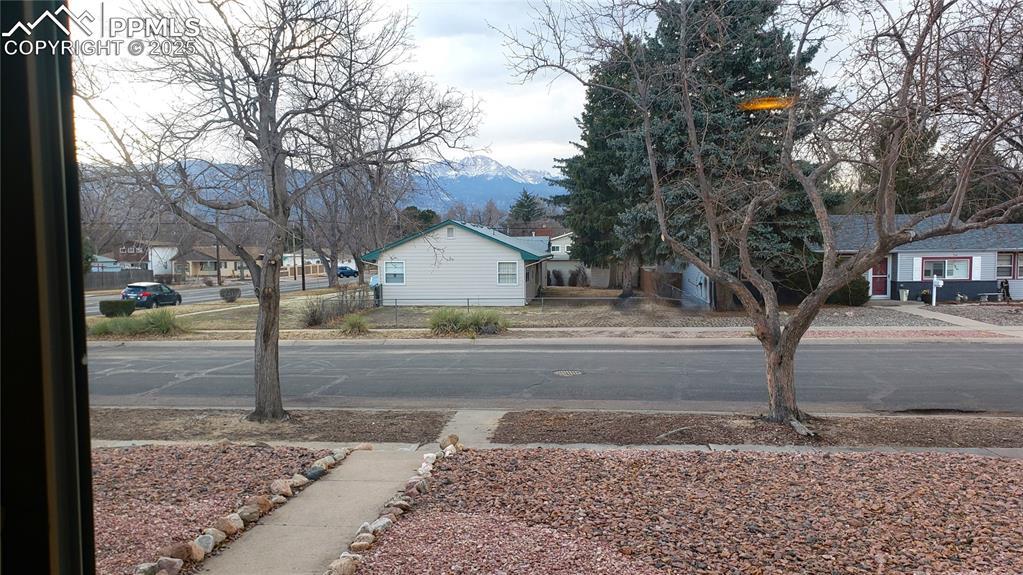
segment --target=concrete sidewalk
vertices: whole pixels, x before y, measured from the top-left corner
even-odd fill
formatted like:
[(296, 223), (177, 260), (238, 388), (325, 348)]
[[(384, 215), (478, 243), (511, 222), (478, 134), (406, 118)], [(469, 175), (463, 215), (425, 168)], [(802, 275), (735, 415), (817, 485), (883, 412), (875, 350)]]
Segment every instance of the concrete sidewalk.
[(404, 486), (405, 481), (414, 474), (422, 456), (420, 452), (405, 449), (396, 451), (355, 451), (329, 473), (308, 487), (287, 503), (261, 519), (257, 525), (237, 540), (222, 549), (220, 553), (199, 564), (198, 573), (220, 575), (322, 575), (329, 564), (345, 551), (363, 522), (375, 519), (384, 503)]

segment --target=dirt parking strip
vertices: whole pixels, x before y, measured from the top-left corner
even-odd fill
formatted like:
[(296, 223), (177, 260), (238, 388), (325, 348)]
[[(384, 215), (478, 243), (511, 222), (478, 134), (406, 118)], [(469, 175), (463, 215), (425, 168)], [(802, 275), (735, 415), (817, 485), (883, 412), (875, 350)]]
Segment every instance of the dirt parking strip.
[(255, 423), (244, 420), (245, 410), (94, 408), (90, 411), (92, 439), (123, 440), (242, 440), (283, 441), (382, 442), (427, 443), (436, 439), (450, 416), (451, 412), (435, 411), (304, 410), (292, 410), (290, 420), (279, 423)]
[(505, 413), (490, 440), (500, 444), (551, 443), (557, 444), (590, 443), (621, 445), (686, 444), (750, 444), (775, 445), (958, 447), (1023, 447), (1023, 417), (935, 416), (815, 417), (808, 423), (818, 434), (818, 438), (806, 438), (790, 428), (747, 415), (730, 415), (585, 411), (555, 411), (531, 410)]

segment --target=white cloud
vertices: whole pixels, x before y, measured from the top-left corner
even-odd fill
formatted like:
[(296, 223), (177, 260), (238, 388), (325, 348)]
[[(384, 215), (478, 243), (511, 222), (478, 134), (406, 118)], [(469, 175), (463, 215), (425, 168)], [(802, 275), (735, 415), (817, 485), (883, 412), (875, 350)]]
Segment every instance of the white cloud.
[(555, 157), (564, 157), (574, 152), (570, 142), (578, 139), (579, 133), (575, 120), (581, 114), (586, 92), (578, 82), (565, 78), (550, 82), (551, 77), (537, 78), (524, 85), (509, 71), (500, 33), (490, 25), (513, 29), (530, 25), (530, 8), (525, 1), (515, 0), (466, 3), (454, 1), (413, 0), (409, 5), (394, 0), (393, 5), (407, 7), (416, 20), (414, 27), (418, 49), (411, 68), (430, 75), (438, 83), (459, 88), (480, 99), (483, 113), (477, 145), (498, 161), (522, 169), (552, 170)]
[[(525, 0), (496, 0), (477, 2), (450, 0), (386, 0), (382, 8), (409, 12), (415, 19), (413, 34), (417, 48), (407, 69), (430, 76), (438, 84), (459, 89), (480, 101), (483, 114), (474, 145), (498, 161), (520, 169), (552, 170), (555, 157), (563, 157), (572, 153), (571, 141), (579, 139), (575, 119), (581, 113), (585, 94), (583, 87), (573, 80), (563, 79), (550, 83), (550, 78), (534, 80), (526, 84), (520, 84), (508, 69), (501, 35), (489, 25), (518, 29), (530, 24), (530, 8)], [(123, 107), (139, 118), (169, 103), (167, 94), (155, 93), (157, 88), (151, 85), (110, 86), (109, 100), (131, 103)], [(103, 133), (91, 124), (87, 114), (82, 113), (78, 128), (80, 140), (85, 146), (94, 145), (102, 147)], [(131, 3), (126, 0), (105, 0), (106, 13), (127, 11)], [(81, 0), (75, 4), (77, 8), (98, 8), (100, 1)]]

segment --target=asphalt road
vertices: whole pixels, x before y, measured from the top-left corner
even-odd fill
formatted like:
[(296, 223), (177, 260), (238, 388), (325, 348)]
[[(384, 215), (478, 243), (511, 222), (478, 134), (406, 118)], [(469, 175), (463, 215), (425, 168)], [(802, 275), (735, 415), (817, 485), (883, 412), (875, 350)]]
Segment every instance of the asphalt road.
[[(220, 299), (219, 292), (221, 287), (204, 287), (200, 288), (188, 288), (178, 290), (182, 297), (182, 304), (188, 304), (216, 301)], [(85, 295), (86, 316), (99, 314), (98, 302), (104, 299), (119, 298), (119, 296), (105, 295)], [(307, 289), (314, 289), (328, 286), (327, 277), (315, 276), (307, 276), (306, 285)], [(241, 287), (242, 297), (254, 297), (254, 290), (251, 282), (233, 282), (223, 287)], [(301, 290), (301, 280), (294, 280), (281, 278), (281, 292)], [(353, 281), (352, 279), (339, 281)]]
[[(630, 345), (600, 346), (545, 340), (525, 343), (484, 340), (477, 342), (281, 342), (282, 385), (288, 407), (340, 407), (565, 408), (743, 411), (762, 409), (766, 401), (761, 350), (757, 345), (739, 344), (699, 346)], [(797, 393), (803, 408), (819, 412), (853, 412), (940, 409), (1023, 413), (1023, 344), (953, 343), (893, 343), (879, 345), (803, 344), (797, 357)], [(226, 407), (252, 405), (252, 342), (178, 342), (159, 343), (91, 344), (89, 355), (91, 402), (95, 405)]]

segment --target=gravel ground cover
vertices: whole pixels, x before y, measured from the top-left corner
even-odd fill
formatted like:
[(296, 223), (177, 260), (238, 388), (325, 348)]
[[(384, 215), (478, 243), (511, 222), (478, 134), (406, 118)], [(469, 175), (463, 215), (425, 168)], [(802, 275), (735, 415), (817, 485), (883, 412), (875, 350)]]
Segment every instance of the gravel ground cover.
[(1023, 326), (1023, 303), (1013, 303), (1011, 304), (970, 304), (940, 305), (935, 309), (938, 312), (983, 322), (1001, 326)]
[[(1010, 574), (1023, 572), (1023, 461), (944, 454), (817, 454), (717, 453), (530, 449), (467, 451), (435, 465), (431, 488), (411, 515), (381, 537), (358, 573), (369, 575), (401, 573), (587, 573), (596, 568), (590, 558), (571, 549), (615, 549), (624, 561), (638, 562), (666, 573), (834, 574), (839, 573), (941, 573)], [(623, 566), (619, 573), (646, 573), (640, 566)]]
[(97, 571), (100, 575), (130, 575), (139, 562), (155, 561), (157, 551), (164, 546), (193, 539), (218, 518), (238, 507), (244, 498), (251, 495), (268, 495), (270, 480), (291, 476), (317, 459), (329, 453), (296, 448), (263, 448), (229, 445), (225, 446), (143, 446), (128, 448), (101, 448), (92, 450), (94, 519), (95, 524)]
[(383, 442), (426, 443), (435, 439), (451, 416), (451, 412), (435, 411), (306, 410), (292, 410), (288, 421), (277, 423), (255, 423), (244, 420), (247, 410), (182, 409), (92, 408), (91, 413), (91, 431), (93, 439), (128, 440), (242, 440), (282, 441)]
[[(495, 310), (507, 319), (511, 328), (522, 327), (545, 328), (574, 327), (746, 327), (752, 325), (743, 312), (708, 312), (683, 309), (644, 299), (629, 300), (624, 303), (580, 299), (576, 300), (545, 301), (542, 306), (538, 299), (523, 307), (486, 308)], [(859, 307), (825, 306), (812, 324), (819, 327), (842, 326), (876, 327), (881, 326), (948, 326), (945, 322), (903, 313), (890, 306), (865, 306)], [(430, 315), (438, 308), (412, 306), (395, 308), (384, 306), (364, 313), (371, 328), (419, 328), (427, 326)]]
[(959, 447), (1023, 447), (1023, 417), (927, 416), (849, 417), (814, 417), (808, 425), (820, 436), (814, 440), (800, 435), (789, 427), (771, 423), (746, 415), (681, 414), (592, 411), (558, 411), (530, 410), (505, 413), (490, 439), (494, 442), (508, 444), (539, 443), (598, 443), (620, 445), (689, 444), (750, 444), (783, 445)]
[[(535, 574), (654, 575), (661, 572), (638, 560), (622, 554), (613, 546), (581, 538), (542, 525), (534, 525), (500, 516), (442, 512), (418, 513), (398, 522), (386, 535), (386, 548), (384, 552), (371, 554), (359, 569), (357, 574), (404, 575), (495, 574)], [(443, 542), (445, 552), (423, 554), (422, 533), (429, 533), (432, 541)], [(449, 555), (451, 548), (455, 550), (453, 557)]]

